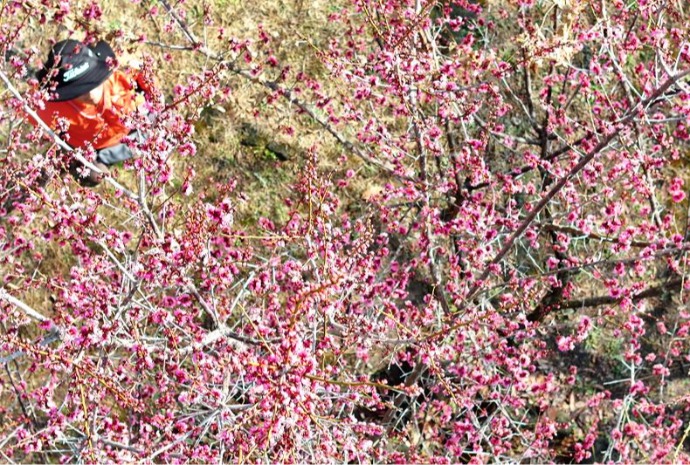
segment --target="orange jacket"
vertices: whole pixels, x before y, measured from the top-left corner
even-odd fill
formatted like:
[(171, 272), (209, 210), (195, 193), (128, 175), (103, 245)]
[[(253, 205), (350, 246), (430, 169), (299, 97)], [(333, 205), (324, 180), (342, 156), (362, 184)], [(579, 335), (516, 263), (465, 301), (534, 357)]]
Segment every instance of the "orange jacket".
[(135, 111), (137, 107), (144, 103), (144, 97), (136, 92), (135, 84), (142, 80), (128, 73), (120, 71), (114, 71), (112, 75), (103, 83), (104, 87), (103, 97), (100, 103), (96, 106), (76, 100), (57, 102), (45, 101), (45, 108), (36, 110), (41, 119), (53, 129), (58, 127), (57, 118), (65, 118), (69, 124), (67, 131), (60, 134), (68, 144), (74, 148), (81, 148), (90, 142), (95, 149), (100, 149), (110, 147), (119, 143), (130, 131), (123, 122), (123, 118)]

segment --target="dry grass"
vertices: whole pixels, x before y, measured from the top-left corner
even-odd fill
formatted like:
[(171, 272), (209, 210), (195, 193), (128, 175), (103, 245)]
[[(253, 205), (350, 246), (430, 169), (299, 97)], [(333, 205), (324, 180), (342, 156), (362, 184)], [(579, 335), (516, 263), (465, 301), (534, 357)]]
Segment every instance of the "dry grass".
[[(291, 184), (304, 163), (304, 153), (311, 147), (318, 146), (323, 168), (344, 170), (359, 165), (356, 161), (343, 167), (337, 160), (344, 152), (326, 132), (304, 117), (297, 117), (293, 108), (286, 102), (266, 103), (268, 89), (230, 73), (224, 73), (219, 84), (231, 91), (226, 102), (210, 102), (198, 99), (176, 109), (187, 118), (196, 122), (194, 141), (199, 150), (193, 159), (180, 160), (174, 155), (171, 161), (175, 168), (174, 177), (165, 191), (174, 192), (190, 165), (196, 172), (195, 189), (213, 192), (215, 182), (237, 181), (239, 189), (248, 200), (239, 206), (238, 221), (249, 227), (262, 215), (279, 222), (285, 218), (284, 199), (292, 193)], [(82, 22), (79, 15), (89, 2), (77, 1), (69, 3), (73, 12), (62, 25), (40, 24), (34, 17), (28, 20), (20, 47), (34, 50), (33, 66), (38, 67), (50, 46), (50, 38), (84, 37), (86, 27), (100, 38), (107, 37), (120, 56), (151, 57), (156, 65), (155, 70), (162, 92), (171, 102), (174, 86), (214, 66), (214, 62), (200, 53), (165, 48), (158, 45), (187, 46), (187, 40), (175, 24), (170, 33), (166, 27), (171, 20), (161, 5), (154, 2), (134, 3), (128, 0), (108, 0), (99, 3), (103, 13), (99, 21)], [(306, 2), (260, 1), (249, 4), (232, 0), (218, 0), (214, 2), (191, 1), (184, 4), (188, 28), (214, 53), (227, 53), (228, 43), (217, 39), (220, 29), (225, 30), (225, 37), (255, 41), (260, 27), (271, 37), (271, 52), (283, 63), (289, 64), (294, 73), (303, 71), (312, 76), (323, 77), (325, 73), (317, 54), (331, 36), (339, 33), (340, 24), (328, 22), (327, 14), (339, 8), (338, 3), (323, 1)], [(40, 271), (46, 275), (64, 275), (70, 266), (60, 249), (43, 250), (45, 256), (40, 262)], [(101, 212), (110, 223), (127, 227), (116, 209), (104, 207)], [(121, 168), (117, 178), (128, 186), (135, 186), (132, 174)], [(246, 130), (247, 126), (259, 133), (259, 140), (248, 144)], [(288, 148), (289, 158), (283, 161), (273, 150), (275, 146)], [(203, 24), (204, 5), (209, 6), (212, 25)], [(249, 47), (257, 60), (263, 57), (258, 44)], [(284, 127), (294, 128), (294, 136), (285, 135)], [(360, 181), (357, 190), (366, 190), (369, 183)], [(294, 79), (289, 78), (285, 86), (298, 85)], [(99, 190), (107, 196), (108, 186), (100, 186)], [(159, 10), (157, 15), (150, 14), (153, 6)], [(325, 93), (337, 91), (326, 87)], [(321, 79), (328, 86), (329, 79)]]

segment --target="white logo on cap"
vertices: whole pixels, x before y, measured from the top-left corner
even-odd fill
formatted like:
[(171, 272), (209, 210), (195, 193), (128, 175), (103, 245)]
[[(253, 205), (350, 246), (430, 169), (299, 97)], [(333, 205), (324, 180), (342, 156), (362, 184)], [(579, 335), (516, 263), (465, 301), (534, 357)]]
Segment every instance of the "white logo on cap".
[(65, 72), (63, 78), (63, 82), (67, 82), (84, 74), (89, 68), (89, 64), (85, 62), (81, 65), (75, 68), (70, 69)]

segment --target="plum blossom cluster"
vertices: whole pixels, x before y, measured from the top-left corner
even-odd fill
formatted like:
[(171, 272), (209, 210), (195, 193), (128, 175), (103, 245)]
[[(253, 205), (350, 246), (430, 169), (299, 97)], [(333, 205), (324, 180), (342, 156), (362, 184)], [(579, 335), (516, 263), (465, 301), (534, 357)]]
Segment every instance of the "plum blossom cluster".
[[(130, 120), (150, 136), (135, 146), (142, 156), (120, 167), (108, 187), (82, 188), (63, 172), (69, 156), (94, 157), (93, 152), (66, 153), (43, 130), (26, 124), (26, 112), (42, 105), (47, 95), (32, 83), (28, 72), (42, 53), (28, 45), (38, 29), (50, 23), (78, 24), (84, 34), (97, 36), (111, 13), (96, 1), (46, 2), (4, 2), (0, 7), (0, 52), (20, 50), (0, 66), (6, 92), (0, 93), (1, 128), (0, 289), (0, 455), (13, 462), (414, 462), (427, 463), (552, 462), (689, 462), (686, 444), (690, 429), (685, 383), (690, 325), (686, 275), (690, 231), (686, 187), (690, 62), (687, 13), (678, 2), (584, 2), (354, 0), (337, 4), (325, 14), (323, 36), (314, 36), (304, 64), (284, 49), (293, 27), (258, 25), (249, 37), (234, 37), (206, 2), (131, 2), (147, 27), (133, 39), (150, 53), (143, 71), (149, 75), (185, 59), (189, 69), (148, 108), (156, 117)], [(251, 118), (272, 123), (285, 136), (309, 141), (295, 163), (284, 195), (274, 195), (276, 215), (251, 216), (253, 195), (240, 175), (218, 181), (203, 177), (201, 166), (218, 154), (204, 152), (195, 138), (214, 108), (247, 105), (232, 94), (237, 88), (252, 92)]]

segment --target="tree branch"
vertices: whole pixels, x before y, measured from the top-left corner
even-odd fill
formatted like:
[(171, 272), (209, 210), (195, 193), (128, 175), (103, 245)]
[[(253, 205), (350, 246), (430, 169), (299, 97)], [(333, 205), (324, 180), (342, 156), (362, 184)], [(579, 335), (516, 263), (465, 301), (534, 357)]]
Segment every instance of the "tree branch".
[[(566, 301), (554, 306), (553, 310), (574, 309), (616, 304), (621, 302), (626, 297), (599, 296), (591, 297)], [(663, 284), (650, 287), (630, 297), (634, 303), (648, 298), (659, 297), (667, 293), (675, 292), (679, 291), (684, 281), (684, 277), (677, 277)], [(533, 321), (529, 315), (528, 320)]]
[(502, 248), (484, 269), (468, 292), (465, 303), (459, 310), (464, 309), (483, 285), (483, 281), (489, 276), (494, 265), (498, 264), (509, 252), (518, 238), (523, 234), (538, 215), (567, 183), (571, 179), (575, 176), (621, 132), (626, 125), (633, 121), (641, 110), (645, 110), (660, 96), (677, 81), (690, 73), (689, 69), (670, 77), (646, 99), (642, 100), (629, 111), (626, 115), (617, 122), (616, 129), (606, 136), (591, 150), (564, 176), (557, 182), (531, 211), (511, 236), (506, 241)]

